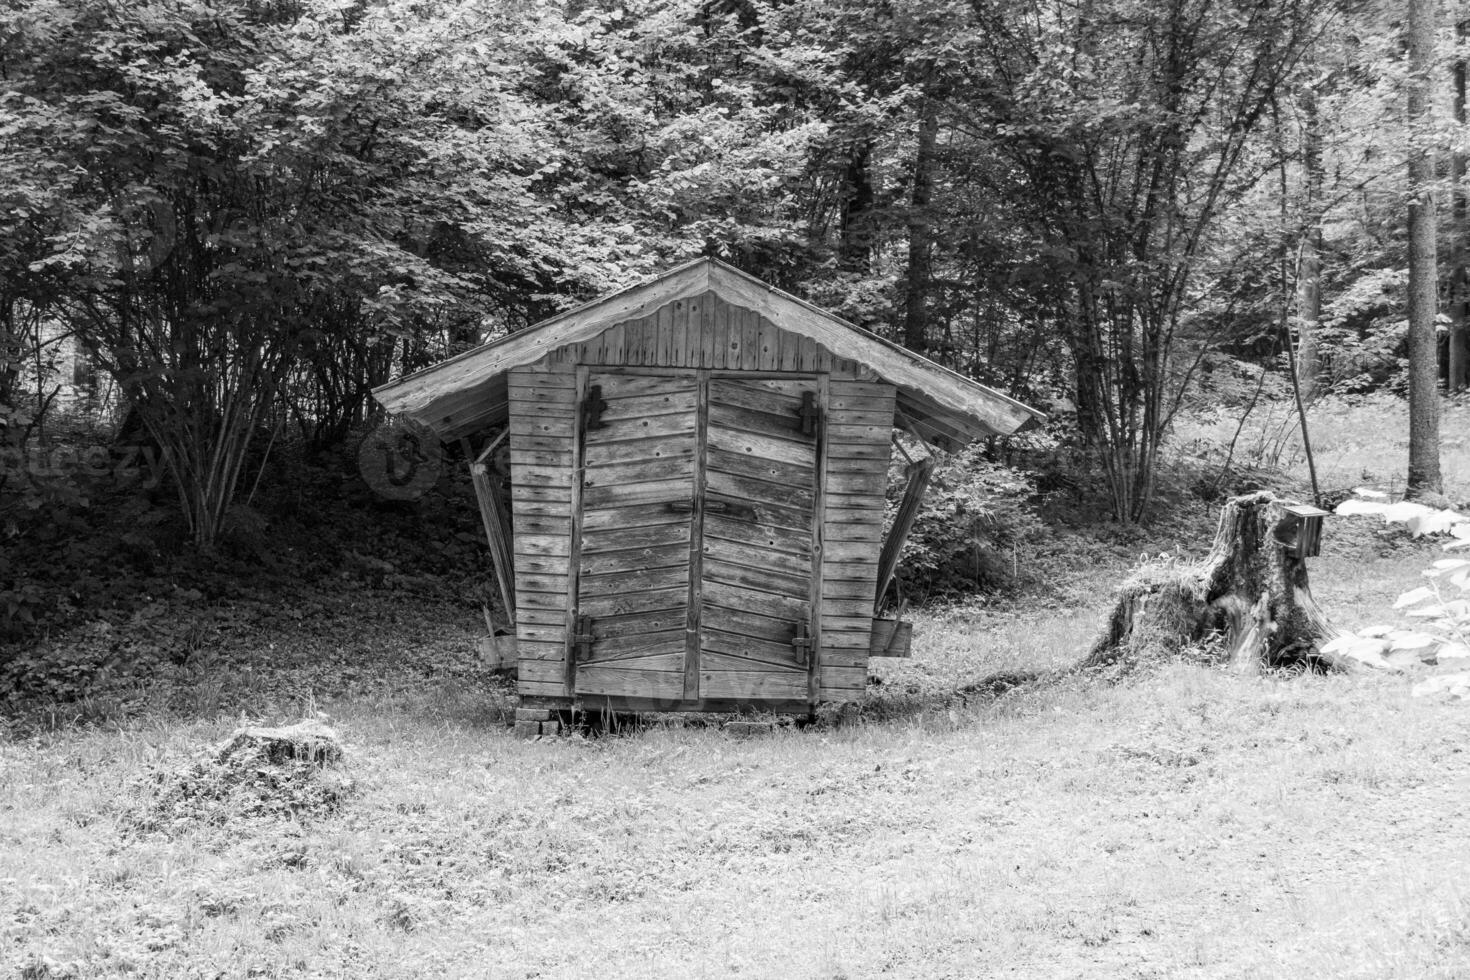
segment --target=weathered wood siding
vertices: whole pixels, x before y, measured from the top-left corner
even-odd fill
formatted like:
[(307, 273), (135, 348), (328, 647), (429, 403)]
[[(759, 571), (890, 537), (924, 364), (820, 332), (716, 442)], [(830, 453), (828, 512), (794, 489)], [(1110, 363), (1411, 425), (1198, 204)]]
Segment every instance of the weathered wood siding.
[(584, 433), (581, 532), (574, 574), (578, 596), (577, 612), (590, 619), (588, 634), (598, 637), (575, 672), (574, 693), (679, 700), (684, 696), (686, 633), (691, 578), (690, 551), (693, 498), (697, 468), (696, 400), (699, 386), (692, 371), (677, 377), (611, 373), (592, 374), (585, 369), (587, 388), (598, 390), (603, 406), (598, 426)]
[[(510, 371), (507, 389), (510, 411), (521, 694), (556, 697), (572, 694), (569, 637), (576, 605), (597, 618), (656, 618), (661, 642), (645, 654), (604, 647), (595, 660), (642, 656), (642, 662), (578, 669), (575, 693), (677, 698), (696, 686), (701, 699), (850, 700), (860, 695), (865, 684), (896, 389), (854, 361), (836, 357), (812, 340), (779, 329), (764, 317), (708, 294), (670, 303), (652, 314), (613, 326), (595, 338), (551, 352), (535, 365)], [(635, 514), (640, 488), (687, 478), (685, 446), (675, 454), (675, 473), (663, 458), (627, 450), (642, 440), (662, 453), (695, 435), (696, 494), (752, 505), (759, 516), (748, 528), (709, 514), (708, 526), (651, 520), (647, 507)], [(585, 460), (589, 486), (579, 480), (578, 405), (588, 385), (641, 367), (666, 374), (608, 385), (609, 424), (637, 425), (626, 441), (599, 429)], [(816, 390), (825, 415), (818, 482), (816, 447), (776, 431), (775, 422), (799, 408), (801, 388)], [(681, 663), (699, 667), (680, 687), (677, 626), (667, 620), (681, 588), (690, 588), (687, 628), (699, 631), (700, 649)], [(805, 617), (817, 643), (815, 682), (790, 659), (789, 627)], [(678, 402), (645, 406), (633, 399), (667, 396)], [(697, 370), (754, 373), (749, 381)], [(687, 548), (697, 532), (703, 547)]]
[(523, 695), (561, 696), (566, 692), (566, 655), (569, 602), (576, 439), (577, 377), (574, 367), (562, 357), (550, 357), (535, 365), (509, 371), (513, 521), (517, 611), (518, 687)]
[(814, 639), (812, 608), (819, 459), (817, 432), (802, 433), (800, 410), (809, 391), (820, 402), (820, 377), (750, 378), (712, 377), (708, 385), (706, 485), (702, 532), (699, 694), (704, 698), (802, 700), (811, 698), (809, 655), (798, 655), (793, 643), (799, 627)]
[(847, 701), (860, 696), (865, 687), (895, 403), (895, 388), (887, 383), (834, 379), (828, 385), (825, 433), (825, 487), (823, 516), (821, 582), (822, 605), (821, 626), (820, 699), (828, 701)]

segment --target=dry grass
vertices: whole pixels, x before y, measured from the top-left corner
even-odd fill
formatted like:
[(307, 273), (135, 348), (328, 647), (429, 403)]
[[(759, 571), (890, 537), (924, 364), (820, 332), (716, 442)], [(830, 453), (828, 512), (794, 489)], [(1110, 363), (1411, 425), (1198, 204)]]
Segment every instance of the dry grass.
[[(0, 976), (547, 977), (670, 975), (697, 977), (1462, 977), (1470, 974), (1470, 751), (1470, 710), (1408, 699), (1406, 680), (1297, 677), (1240, 678), (1179, 664), (1111, 686), (1080, 679), (965, 701), (944, 695), (996, 671), (1064, 665), (1087, 640), (1098, 610), (950, 610), (919, 617), (916, 662), (888, 665), (863, 717), (827, 727), (739, 741), (715, 729), (658, 727), (628, 737), (524, 743), (509, 736), (499, 709), (462, 684), (352, 696), (328, 707), (348, 739), (359, 790), (340, 811), (296, 822), (239, 817), (138, 832), (132, 818), (151, 801), (140, 777), (180, 766), (234, 723), (149, 717), (106, 731), (65, 731), (0, 746)], [(1370, 536), (1324, 558), (1318, 589), (1370, 618), (1391, 599), (1401, 562), (1363, 563)]]

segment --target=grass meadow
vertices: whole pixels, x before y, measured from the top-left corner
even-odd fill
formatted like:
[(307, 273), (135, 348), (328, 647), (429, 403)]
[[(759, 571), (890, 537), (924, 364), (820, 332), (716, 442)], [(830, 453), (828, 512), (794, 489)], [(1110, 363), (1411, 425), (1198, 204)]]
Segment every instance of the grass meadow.
[[(290, 682), (271, 688), (221, 660), (161, 700), (122, 713), (86, 705), (0, 739), (0, 977), (388, 977), (1213, 978), (1467, 978), (1470, 959), (1470, 705), (1409, 697), (1413, 676), (1234, 675), (1179, 661), (1111, 680), (1078, 675), (993, 695), (976, 686), (995, 671), (1063, 667), (1082, 653), (1127, 565), (1080, 568), (1064, 600), (958, 605), (916, 613), (915, 660), (884, 662), (863, 704), (806, 728), (744, 739), (701, 724), (660, 723), (615, 736), (517, 741), (505, 726), (514, 699), (500, 683), (420, 666), (468, 643), (474, 620), (448, 618), (409, 634), (388, 624), (410, 618), (387, 594), (368, 597), (355, 634), (283, 624), (271, 653)], [(252, 718), (283, 722), (324, 710), (344, 737), (354, 790), (339, 807), (285, 819), (204, 806), (185, 815), (156, 813), (157, 777), (176, 773), (238, 725), (242, 705)], [(1331, 525), (1312, 582), (1323, 607), (1347, 627), (1383, 620), (1435, 551), (1368, 525)], [(361, 683), (327, 692), (309, 666), (344, 644), (370, 646), (381, 667)]]

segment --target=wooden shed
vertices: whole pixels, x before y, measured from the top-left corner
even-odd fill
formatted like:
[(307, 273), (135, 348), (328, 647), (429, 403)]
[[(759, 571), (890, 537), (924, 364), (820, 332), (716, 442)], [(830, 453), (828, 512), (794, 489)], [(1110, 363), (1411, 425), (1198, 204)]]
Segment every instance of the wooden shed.
[[(818, 703), (851, 700), (863, 692), (870, 656), (903, 654), (908, 638), (897, 624), (874, 617), (932, 464), (922, 458), (912, 466), (901, 518), (884, 540), (885, 491), (895, 425), (947, 448), (1022, 428), (1040, 413), (715, 260), (701, 259), (385, 385), (374, 393), (389, 412), (406, 415), (466, 445), (514, 631), (519, 689), (524, 706), (720, 711), (749, 706), (804, 714)], [(507, 438), (509, 447), (509, 515), (486, 459)]]

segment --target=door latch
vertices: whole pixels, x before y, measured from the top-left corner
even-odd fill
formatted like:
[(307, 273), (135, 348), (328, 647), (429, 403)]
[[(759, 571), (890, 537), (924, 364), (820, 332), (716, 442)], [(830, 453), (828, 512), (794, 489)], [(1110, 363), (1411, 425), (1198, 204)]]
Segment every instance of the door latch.
[(578, 614), (575, 619), (574, 631), (572, 638), (575, 662), (582, 662), (590, 659), (595, 638), (592, 627), (593, 623), (592, 617), (584, 614)]
[(796, 624), (795, 633), (792, 641), (792, 645), (797, 663), (804, 666), (808, 664), (813, 644), (809, 624), (805, 621), (801, 621)]

